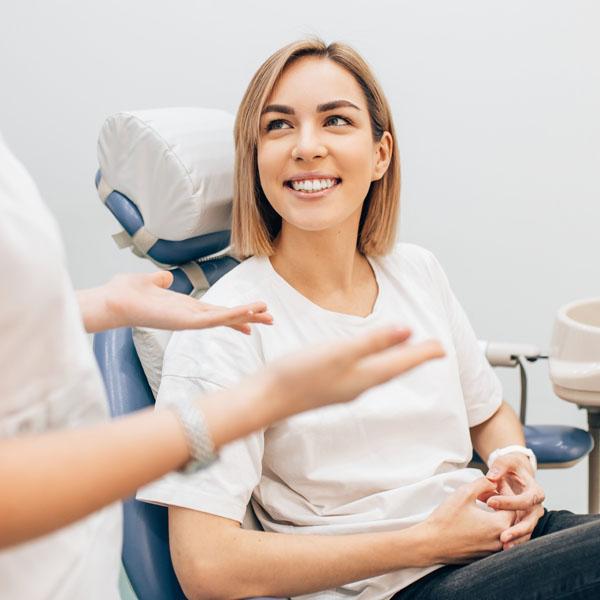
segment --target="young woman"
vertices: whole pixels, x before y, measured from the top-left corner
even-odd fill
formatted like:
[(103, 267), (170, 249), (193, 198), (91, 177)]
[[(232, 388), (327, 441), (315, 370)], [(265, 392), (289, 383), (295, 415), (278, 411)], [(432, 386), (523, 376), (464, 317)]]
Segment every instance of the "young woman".
[[(348, 46), (307, 40), (280, 49), (259, 68), (243, 97), (236, 123), (236, 185), (233, 230), (235, 249), (247, 260), (219, 281), (206, 296), (212, 302), (245, 302), (259, 294), (268, 304), (276, 325), (243, 339), (226, 330), (176, 333), (166, 353), (159, 400), (226, 388), (251, 371), (303, 346), (338, 339), (351, 340), (364, 331), (399, 319), (411, 328), (415, 340), (441, 339), (447, 356), (366, 393), (351, 404), (321, 409), (282, 421), (225, 449), (218, 466), (192, 477), (172, 476), (141, 491), (140, 498), (169, 505), (172, 555), (180, 581), (190, 598), (237, 598), (263, 595), (323, 598), (449, 598), (563, 597), (599, 589), (600, 521), (563, 513), (543, 513), (543, 492), (534, 479), (535, 466), (516, 416), (502, 400), (499, 382), (478, 347), (477, 340), (436, 259), (427, 251), (411, 244), (394, 245), (399, 195), (399, 164), (391, 113), (381, 90), (364, 61)], [(249, 498), (265, 532), (240, 529)], [(474, 448), (494, 466), (486, 478), (468, 466)]]
[(117, 599), (121, 546), (120, 508), (113, 502), (172, 469), (199, 469), (210, 460), (214, 449), (296, 412), (329, 403), (350, 400), (369, 386), (378, 384), (441, 352), (437, 343), (403, 345), (409, 332), (394, 327), (367, 334), (349, 344), (333, 346), (285, 360), (234, 389), (212, 396), (178, 398), (174, 410), (145, 411), (108, 423), (102, 383), (85, 332), (136, 324), (171, 329), (229, 326), (235, 334), (250, 333), (250, 322), (265, 325), (272, 321), (263, 302), (228, 309), (212, 306), (166, 290), (173, 278), (167, 273), (118, 276), (103, 286), (75, 294), (68, 280), (58, 230), (27, 173), (0, 140), (0, 280), (3, 286), (0, 296), (0, 468), (0, 598), (34, 600)]

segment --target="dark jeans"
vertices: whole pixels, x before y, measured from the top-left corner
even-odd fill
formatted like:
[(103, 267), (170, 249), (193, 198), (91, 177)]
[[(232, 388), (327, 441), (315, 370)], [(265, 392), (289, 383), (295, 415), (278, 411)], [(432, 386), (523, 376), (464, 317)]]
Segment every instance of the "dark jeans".
[(546, 511), (534, 530), (531, 541), (465, 565), (449, 565), (432, 572), (394, 595), (393, 600), (554, 600), (600, 599), (600, 515), (576, 515), (568, 511)]

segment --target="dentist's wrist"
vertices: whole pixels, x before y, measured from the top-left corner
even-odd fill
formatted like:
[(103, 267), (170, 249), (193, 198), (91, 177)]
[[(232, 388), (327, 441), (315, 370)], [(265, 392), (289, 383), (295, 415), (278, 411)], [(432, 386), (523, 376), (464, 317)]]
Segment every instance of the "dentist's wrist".
[(76, 291), (76, 295), (85, 330), (89, 333), (95, 333), (123, 325), (119, 319), (114, 306), (114, 301), (110, 296), (110, 291), (107, 287), (108, 283), (100, 286)]

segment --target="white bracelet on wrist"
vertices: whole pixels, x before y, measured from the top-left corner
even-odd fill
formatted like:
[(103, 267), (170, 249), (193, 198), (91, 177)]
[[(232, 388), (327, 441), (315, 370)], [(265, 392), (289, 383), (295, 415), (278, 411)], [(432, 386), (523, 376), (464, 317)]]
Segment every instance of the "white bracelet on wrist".
[(513, 453), (520, 453), (527, 456), (534, 472), (535, 473), (537, 469), (537, 460), (535, 455), (532, 450), (520, 445), (510, 445), (505, 447), (496, 449), (489, 455), (487, 463), (489, 468), (491, 468), (493, 463), (498, 457)]

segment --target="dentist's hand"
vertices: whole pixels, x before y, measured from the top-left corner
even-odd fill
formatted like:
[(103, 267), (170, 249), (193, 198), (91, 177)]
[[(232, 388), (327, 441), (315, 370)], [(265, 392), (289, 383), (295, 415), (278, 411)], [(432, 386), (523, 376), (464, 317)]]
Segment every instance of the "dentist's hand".
[(270, 380), (270, 399), (278, 404), (274, 409), (283, 411), (279, 418), (320, 406), (351, 400), (369, 388), (383, 383), (431, 359), (443, 356), (444, 352), (440, 344), (434, 340), (413, 344), (405, 343), (410, 336), (409, 329), (389, 327), (364, 334), (352, 340), (329, 344), (294, 354), (269, 364), (265, 374)]
[(90, 333), (121, 326), (142, 326), (169, 330), (198, 329), (219, 326), (229, 326), (243, 333), (250, 334), (250, 323), (272, 324), (272, 319), (265, 304), (261, 302), (230, 308), (211, 305), (200, 301), (189, 296), (168, 290), (173, 280), (172, 274), (167, 271), (158, 271), (150, 274), (125, 274), (116, 276), (103, 286), (77, 292), (78, 299), (86, 330)]
[(511, 453), (497, 458), (486, 476), (489, 481), (497, 485), (499, 493), (487, 498), (487, 505), (495, 509), (514, 510), (517, 516), (514, 524), (503, 532), (500, 538), (505, 550), (529, 540), (538, 521), (544, 513), (543, 504), (545, 497), (544, 491), (534, 478), (533, 470), (528, 458), (524, 455), (519, 453)]
[[(410, 345), (405, 343), (411, 333), (405, 328), (388, 327), (357, 336), (353, 339), (335, 342), (305, 349), (271, 362), (259, 372), (246, 378), (236, 386), (200, 396), (198, 402), (211, 427), (213, 441), (217, 447), (298, 413), (331, 404), (350, 401), (369, 388), (384, 383), (424, 362), (445, 355), (441, 345), (433, 340)], [(222, 409), (228, 406), (235, 419)]]

